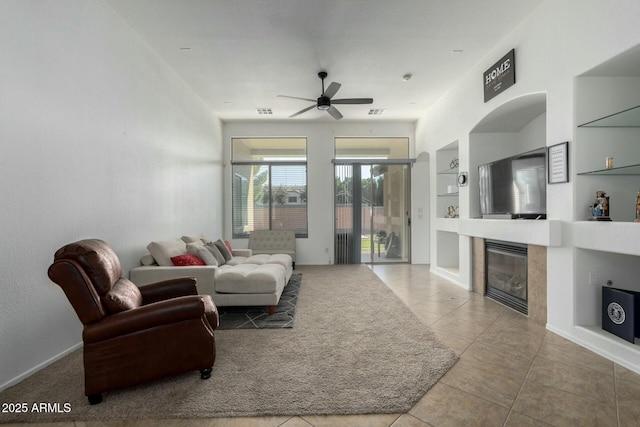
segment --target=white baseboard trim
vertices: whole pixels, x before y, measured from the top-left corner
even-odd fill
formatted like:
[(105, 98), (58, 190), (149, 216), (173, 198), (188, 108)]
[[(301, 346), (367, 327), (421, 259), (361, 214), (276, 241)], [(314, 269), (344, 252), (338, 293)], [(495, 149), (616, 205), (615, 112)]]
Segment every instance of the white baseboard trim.
[(75, 345), (64, 351), (54, 356), (34, 367), (1, 385), (0, 386), (0, 392), (22, 381), (32, 375), (48, 366), (66, 356), (76, 350), (82, 347), (83, 342), (80, 342)]

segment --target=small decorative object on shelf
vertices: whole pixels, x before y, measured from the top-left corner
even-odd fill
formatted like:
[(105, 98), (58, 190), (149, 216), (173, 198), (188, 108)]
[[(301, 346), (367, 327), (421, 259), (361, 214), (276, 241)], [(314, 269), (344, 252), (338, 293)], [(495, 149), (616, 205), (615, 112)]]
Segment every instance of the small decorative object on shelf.
[(591, 214), (590, 220), (595, 221), (611, 221), (610, 216), (610, 209), (609, 198), (604, 191), (596, 191), (596, 199), (589, 207)]
[(458, 216), (458, 207), (451, 206), (447, 206), (447, 211), (445, 215), (445, 218), (457, 218)]
[(638, 192), (636, 202), (636, 209), (635, 222), (636, 222), (640, 223), (640, 192)]
[(613, 157), (606, 157), (605, 162), (605, 167), (606, 169), (610, 169), (613, 168)]
[(459, 159), (457, 158), (453, 158), (450, 163), (449, 167), (451, 168), (449, 169), (454, 169), (459, 167)]

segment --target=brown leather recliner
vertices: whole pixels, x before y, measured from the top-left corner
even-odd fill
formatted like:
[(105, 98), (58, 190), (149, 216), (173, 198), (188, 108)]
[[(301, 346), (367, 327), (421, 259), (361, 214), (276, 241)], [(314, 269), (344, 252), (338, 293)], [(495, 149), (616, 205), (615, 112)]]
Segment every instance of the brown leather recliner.
[(198, 295), (194, 278), (174, 279), (140, 287), (123, 277), (120, 263), (114, 251), (103, 241), (96, 239), (88, 239), (69, 244), (56, 251), (53, 264), (48, 269), (48, 276), (63, 289), (83, 325), (83, 354), (85, 378), (85, 393), (91, 404), (101, 403), (103, 392), (194, 370), (200, 370), (202, 380), (210, 377), (215, 358), (214, 330), (218, 327), (218, 312), (210, 296)]

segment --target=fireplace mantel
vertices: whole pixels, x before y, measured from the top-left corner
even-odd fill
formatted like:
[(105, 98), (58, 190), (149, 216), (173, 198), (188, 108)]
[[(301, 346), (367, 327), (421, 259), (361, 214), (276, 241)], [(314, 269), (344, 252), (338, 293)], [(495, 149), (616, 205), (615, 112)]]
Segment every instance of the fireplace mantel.
[(460, 219), (458, 226), (458, 234), (467, 236), (506, 241), (549, 247), (561, 246), (562, 231), (561, 226), (562, 222), (558, 220), (513, 220), (491, 219)]

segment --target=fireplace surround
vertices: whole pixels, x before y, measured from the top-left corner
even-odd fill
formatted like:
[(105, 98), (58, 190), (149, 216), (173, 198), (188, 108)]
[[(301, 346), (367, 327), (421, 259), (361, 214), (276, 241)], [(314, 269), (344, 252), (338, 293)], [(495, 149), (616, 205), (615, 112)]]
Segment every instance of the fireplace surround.
[[(529, 320), (541, 325), (546, 325), (547, 319), (547, 250), (546, 246), (526, 244), (527, 250), (527, 288), (528, 316)], [(485, 256), (485, 239), (481, 237), (473, 237), (472, 242), (472, 287), (473, 291), (481, 295), (486, 295), (486, 276), (485, 271), (486, 267)]]

